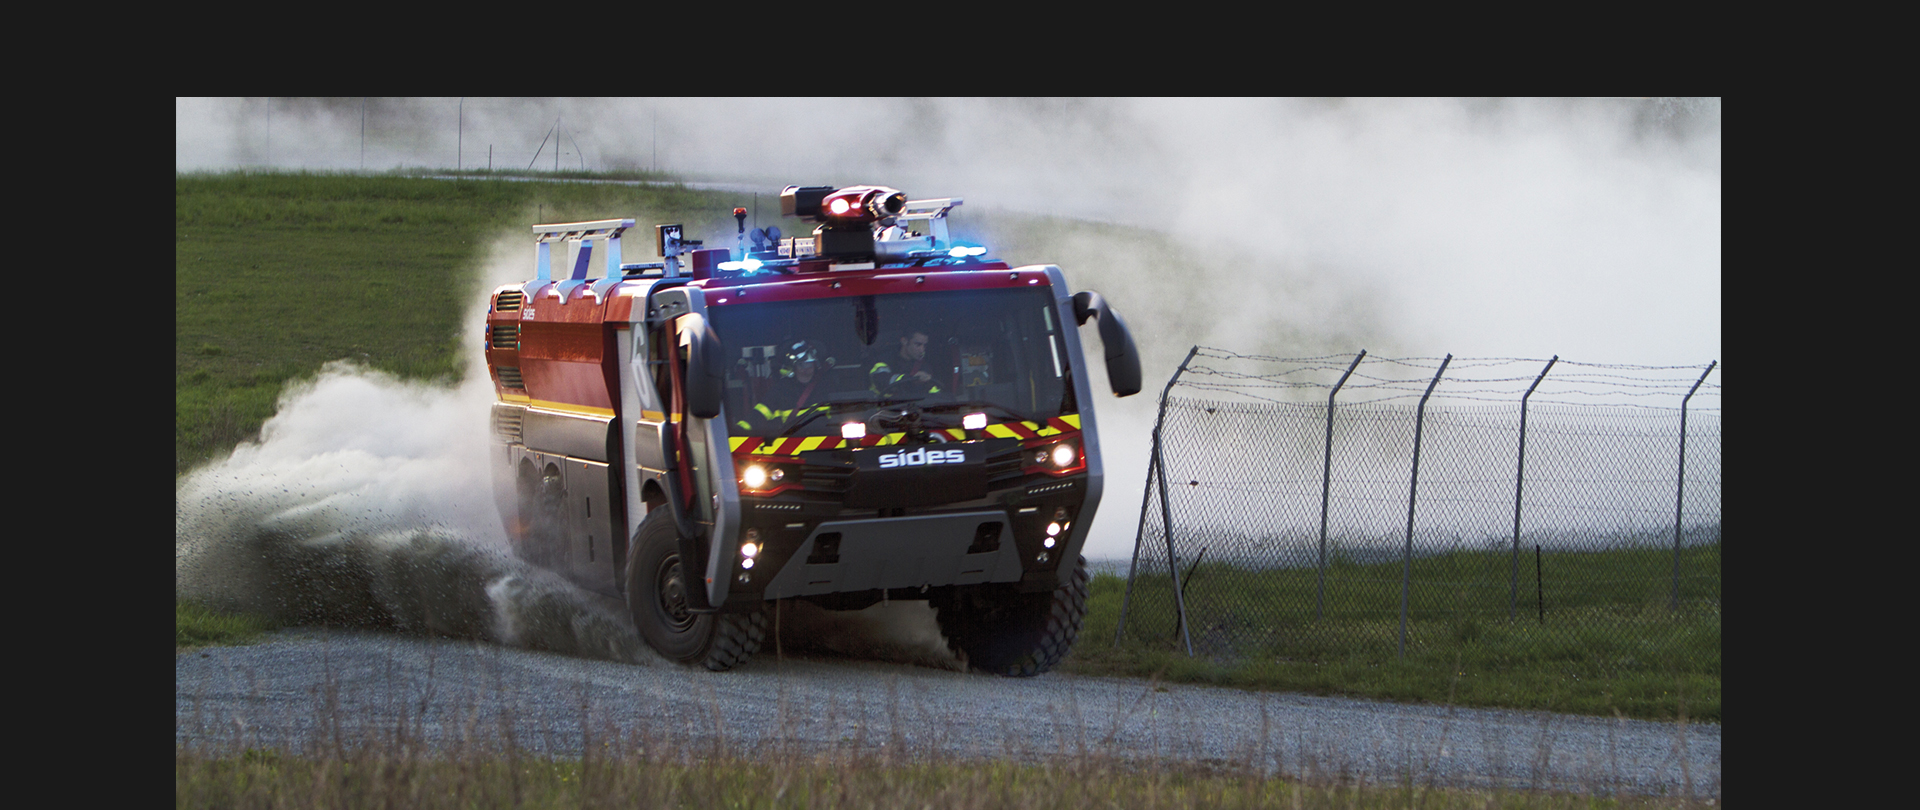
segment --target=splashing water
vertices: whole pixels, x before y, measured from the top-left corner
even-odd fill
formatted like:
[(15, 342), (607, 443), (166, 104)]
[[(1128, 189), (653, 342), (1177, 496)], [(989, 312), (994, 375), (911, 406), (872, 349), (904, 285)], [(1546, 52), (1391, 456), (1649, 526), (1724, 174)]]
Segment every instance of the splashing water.
[(559, 577), (512, 557), (499, 522), (485, 465), (487, 377), (456, 389), (402, 381), (377, 371), (336, 361), (310, 382), (288, 389), (257, 443), (242, 444), (228, 458), (189, 473), (176, 486), (176, 595), (223, 609), (250, 611), (292, 624), (324, 624), (466, 638), (588, 657), (637, 662), (643, 660), (640, 641), (627, 618)]

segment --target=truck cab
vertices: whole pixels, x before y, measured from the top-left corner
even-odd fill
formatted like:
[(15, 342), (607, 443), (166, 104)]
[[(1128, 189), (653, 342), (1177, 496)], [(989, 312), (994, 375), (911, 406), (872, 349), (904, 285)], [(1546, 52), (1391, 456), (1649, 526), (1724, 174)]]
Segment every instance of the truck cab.
[(642, 638), (667, 657), (721, 671), (747, 662), (765, 637), (771, 600), (801, 598), (834, 610), (862, 609), (884, 599), (928, 599), (950, 646), (975, 669), (1014, 676), (1038, 674), (1057, 664), (1073, 643), (1086, 610), (1087, 576), (1080, 553), (1104, 483), (1091, 390), (1078, 326), (1096, 320), (1113, 395), (1140, 390), (1139, 358), (1123, 322), (1095, 292), (1073, 293), (1056, 265), (1014, 266), (949, 238), (945, 220), (961, 199), (913, 200), (888, 187), (789, 187), (781, 193), (783, 214), (817, 225), (809, 237), (781, 238), (777, 228), (756, 229), (747, 247), (743, 209), (736, 209), (738, 249), (708, 249), (673, 225), (655, 226), (656, 263), (621, 263), (621, 240), (633, 219), (534, 226), (536, 277), (494, 291), (487, 316), (486, 355), (498, 396), (493, 412), (495, 490), (515, 553), (593, 590), (625, 598)]

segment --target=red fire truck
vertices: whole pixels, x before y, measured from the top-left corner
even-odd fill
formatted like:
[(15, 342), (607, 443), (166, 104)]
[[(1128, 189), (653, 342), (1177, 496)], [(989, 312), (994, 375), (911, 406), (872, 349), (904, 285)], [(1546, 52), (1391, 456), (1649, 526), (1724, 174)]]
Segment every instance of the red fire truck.
[(929, 600), (951, 648), (977, 670), (1024, 677), (1046, 671), (1064, 657), (1083, 623), (1088, 580), (1080, 554), (1104, 483), (1088, 372), (1077, 327), (1095, 318), (1114, 395), (1131, 396), (1142, 384), (1137, 352), (1125, 324), (1095, 292), (1071, 293), (1059, 267), (1010, 265), (949, 237), (946, 218), (959, 198), (912, 201), (889, 187), (791, 187), (780, 193), (783, 214), (816, 224), (810, 237), (781, 238), (778, 228), (754, 229), (749, 247), (743, 209), (735, 209), (737, 249), (707, 248), (674, 224), (654, 227), (659, 263), (622, 263), (621, 241), (634, 219), (535, 225), (535, 278), (494, 290), (486, 318), (486, 357), (499, 399), (492, 409), (494, 481), (501, 514), (517, 554), (593, 590), (625, 598), (641, 637), (664, 656), (722, 671), (747, 662), (767, 636), (771, 600), (800, 598), (834, 610), (861, 609), (885, 599)]

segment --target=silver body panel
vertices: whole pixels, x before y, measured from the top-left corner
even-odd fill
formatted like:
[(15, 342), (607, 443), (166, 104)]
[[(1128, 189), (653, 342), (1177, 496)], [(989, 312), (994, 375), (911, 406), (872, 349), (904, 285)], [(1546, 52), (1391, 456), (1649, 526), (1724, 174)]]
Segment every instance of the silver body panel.
[(522, 421), (523, 444), (552, 453), (605, 463), (609, 461), (608, 440), (613, 418), (581, 415), (527, 408)]
[[(767, 599), (881, 589), (931, 587), (1017, 581), (1023, 575), (1017, 547), (1008, 533), (1006, 511), (992, 510), (952, 514), (828, 521), (818, 525), (764, 591)], [(983, 522), (1001, 525), (998, 550), (975, 554), (966, 554)], [(808, 564), (821, 535), (840, 534), (838, 563)]]

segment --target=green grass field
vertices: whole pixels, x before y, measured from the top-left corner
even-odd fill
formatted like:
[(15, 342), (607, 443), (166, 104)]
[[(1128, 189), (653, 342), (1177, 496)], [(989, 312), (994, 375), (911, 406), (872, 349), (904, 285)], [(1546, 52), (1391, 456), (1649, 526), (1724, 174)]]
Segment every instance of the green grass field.
[[(535, 223), (635, 215), (643, 232), (655, 222), (686, 222), (690, 233), (732, 232), (731, 208), (744, 196), (667, 187), (481, 179), (448, 181), (392, 176), (227, 173), (176, 175), (176, 474), (180, 474), (257, 435), (285, 386), (338, 359), (352, 360), (411, 379), (457, 382), (462, 341), (478, 341), (478, 313), (465, 311), (477, 294), (474, 272), (496, 238)], [(1114, 646), (1124, 580), (1097, 576), (1086, 630), (1063, 670), (1082, 673), (1157, 676), (1169, 680), (1401, 700), (1663, 718), (1720, 719), (1719, 613), (1695, 609), (1670, 618), (1645, 590), (1580, 597), (1549, 590), (1546, 623), (1506, 620), (1504, 588), (1468, 600), (1497, 599), (1498, 609), (1445, 615), (1416, 612), (1410, 634), (1416, 640), (1404, 661), (1394, 654), (1398, 620), (1337, 610), (1316, 629), (1277, 620), (1267, 641), (1235, 641), (1230, 657), (1209, 646), (1191, 659), (1171, 646), (1169, 628), (1135, 625), (1124, 643)], [(1202, 566), (1188, 595), (1228, 615), (1263, 602), (1297, 603), (1305, 584), (1295, 574), (1252, 581), (1226, 567)], [(196, 607), (177, 609), (177, 646), (244, 642), (265, 628), (258, 621), (226, 627)], [(1657, 568), (1659, 561), (1627, 557), (1557, 560), (1555, 579), (1620, 579), (1607, 570)], [(1099, 227), (1102, 249), (1123, 254), (1125, 232)], [(1350, 579), (1399, 579), (1397, 567), (1391, 573), (1343, 570)], [(1154, 602), (1154, 584), (1142, 582), (1132, 611)], [(650, 238), (641, 242), (628, 260), (651, 260)], [(1712, 547), (1713, 604), (1718, 598), (1718, 546)], [(1165, 251), (1163, 243), (1143, 244), (1140, 252)], [(1689, 589), (1689, 606), (1706, 597)]]
[(1510, 619), (1505, 578), (1472, 589), (1461, 583), (1468, 571), (1487, 571), (1507, 563), (1503, 555), (1446, 555), (1415, 560), (1405, 657), (1400, 656), (1399, 588), (1401, 563), (1331, 566), (1325, 619), (1316, 619), (1317, 575), (1312, 569), (1253, 572), (1224, 565), (1202, 565), (1192, 574), (1186, 594), (1196, 655), (1185, 655), (1168, 578), (1139, 578), (1128, 605), (1128, 634), (1114, 645), (1126, 583), (1120, 576), (1095, 578), (1088, 623), (1066, 670), (1100, 674), (1115, 672), (1242, 687), (1415, 701), (1663, 719), (1687, 717), (1720, 721), (1721, 617), (1717, 604), (1719, 547), (1688, 548), (1683, 554), (1682, 610), (1673, 613), (1660, 573), (1672, 566), (1672, 553), (1651, 549), (1550, 555), (1555, 573), (1536, 600), (1529, 564), (1521, 609)]
[(262, 639), (269, 630), (276, 629), (274, 624), (260, 617), (248, 615), (217, 612), (192, 601), (176, 600), (176, 654), (205, 646), (226, 646), (252, 643)]

